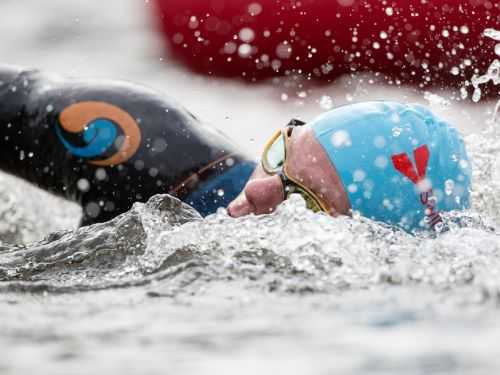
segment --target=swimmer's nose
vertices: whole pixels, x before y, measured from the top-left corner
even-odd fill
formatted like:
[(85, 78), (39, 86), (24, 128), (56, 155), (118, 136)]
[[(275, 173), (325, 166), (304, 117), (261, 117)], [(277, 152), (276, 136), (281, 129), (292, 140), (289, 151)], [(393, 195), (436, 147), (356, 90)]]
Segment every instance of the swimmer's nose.
[(278, 205), (283, 201), (283, 188), (279, 176), (271, 176), (269, 177), (255, 179), (248, 182), (242, 194), (228, 206), (228, 214), (233, 217), (238, 217), (250, 214), (250, 213), (259, 214), (267, 214), (273, 212)]

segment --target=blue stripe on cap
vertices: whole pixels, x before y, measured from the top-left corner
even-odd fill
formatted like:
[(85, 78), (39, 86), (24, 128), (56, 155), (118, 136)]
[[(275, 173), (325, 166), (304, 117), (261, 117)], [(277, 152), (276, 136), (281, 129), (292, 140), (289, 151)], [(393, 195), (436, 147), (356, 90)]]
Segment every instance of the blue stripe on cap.
[[(407, 230), (425, 228), (434, 218), (429, 211), (429, 206), (423, 203), (426, 194), (435, 198), (435, 211), (445, 211), (465, 209), (469, 206), (471, 175), (470, 164), (463, 141), (455, 128), (439, 119), (423, 106), (417, 105), (408, 105), (392, 102), (367, 102), (340, 107), (322, 115), (310, 123), (316, 137), (328, 155), (330, 160), (336, 168), (350, 201), (352, 209), (372, 219), (400, 226)], [(427, 146), (430, 155), (425, 173), (425, 179), (416, 184), (396, 168), (392, 156), (406, 154), (413, 169), (417, 169), (414, 154), (416, 148)]]

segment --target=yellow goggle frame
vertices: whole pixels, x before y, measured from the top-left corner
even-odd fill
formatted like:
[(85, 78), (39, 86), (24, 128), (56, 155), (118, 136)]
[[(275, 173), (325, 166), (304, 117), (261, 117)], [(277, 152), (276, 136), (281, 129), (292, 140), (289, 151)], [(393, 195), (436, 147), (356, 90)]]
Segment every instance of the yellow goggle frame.
[[(265, 172), (271, 175), (279, 175), (281, 181), (283, 185), (284, 193), (284, 199), (289, 199), (290, 194), (297, 193), (301, 195), (306, 202), (307, 207), (315, 212), (323, 211), (328, 213), (329, 210), (326, 204), (313, 192), (287, 173), (286, 162), (289, 139), (293, 126), (288, 125), (286, 128), (276, 131), (266, 144), (262, 155), (261, 162), (263, 168)], [(269, 159), (269, 155), (272, 148), (280, 137), (282, 137), (283, 143), (283, 159), (281, 163), (273, 167)]]

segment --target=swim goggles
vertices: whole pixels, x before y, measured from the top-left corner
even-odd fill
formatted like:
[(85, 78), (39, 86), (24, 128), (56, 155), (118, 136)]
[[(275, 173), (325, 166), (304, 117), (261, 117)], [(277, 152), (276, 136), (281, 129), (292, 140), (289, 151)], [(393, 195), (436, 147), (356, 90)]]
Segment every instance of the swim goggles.
[(301, 195), (305, 201), (307, 207), (315, 212), (323, 211), (324, 212), (329, 212), (328, 208), (318, 196), (287, 173), (286, 162), (288, 143), (294, 127), (306, 124), (299, 120), (293, 119), (286, 127), (275, 132), (266, 145), (260, 161), (265, 172), (271, 175), (278, 175), (283, 186), (284, 195), (284, 199), (288, 199), (290, 195), (295, 193)]

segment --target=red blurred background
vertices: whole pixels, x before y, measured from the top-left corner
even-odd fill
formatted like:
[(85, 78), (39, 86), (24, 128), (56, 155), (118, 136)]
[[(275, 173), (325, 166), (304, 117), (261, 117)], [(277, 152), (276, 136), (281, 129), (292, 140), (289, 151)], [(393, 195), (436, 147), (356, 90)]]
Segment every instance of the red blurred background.
[(484, 28), (500, 26), (500, 2), (481, 0), (382, 0), (296, 0), (156, 0), (158, 15), (165, 41), (174, 56), (192, 69), (203, 74), (244, 78), (251, 82), (275, 76), (299, 74), (321, 82), (330, 82), (341, 75), (354, 72), (367, 71), (379, 73), (389, 84), (412, 83), (422, 87), (459, 87), (476, 72), (484, 72), (495, 57), (494, 48), (496, 42), (483, 36)]

